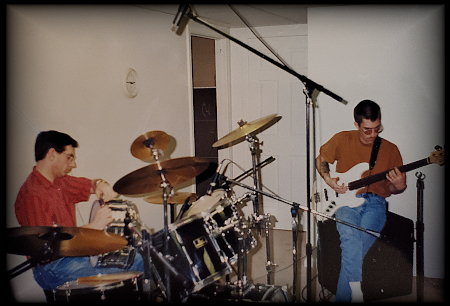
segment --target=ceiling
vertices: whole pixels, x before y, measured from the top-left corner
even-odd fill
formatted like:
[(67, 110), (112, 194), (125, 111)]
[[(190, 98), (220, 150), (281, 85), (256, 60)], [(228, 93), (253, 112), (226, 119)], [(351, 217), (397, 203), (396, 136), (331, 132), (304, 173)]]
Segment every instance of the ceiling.
[[(316, 6), (320, 5), (290, 5), (284, 4), (280, 5), (268, 4), (237, 4), (232, 6), (247, 20), (251, 27), (302, 24), (307, 24), (307, 7)], [(234, 11), (226, 4), (196, 4), (194, 7), (199, 17), (211, 24), (228, 28), (236, 28), (245, 27), (244, 23)], [(178, 10), (179, 4), (160, 5), (157, 4), (153, 5), (135, 5), (141, 8), (161, 12), (175, 16)]]

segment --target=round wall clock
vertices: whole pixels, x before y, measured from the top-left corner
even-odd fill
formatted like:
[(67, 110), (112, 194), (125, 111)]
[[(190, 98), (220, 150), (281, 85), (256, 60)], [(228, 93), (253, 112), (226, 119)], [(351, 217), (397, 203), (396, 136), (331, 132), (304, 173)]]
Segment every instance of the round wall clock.
[(129, 68), (127, 72), (125, 79), (125, 88), (126, 96), (130, 98), (135, 98), (133, 97), (137, 96), (139, 90), (137, 80), (138, 82), (138, 76), (137, 72), (133, 69)]

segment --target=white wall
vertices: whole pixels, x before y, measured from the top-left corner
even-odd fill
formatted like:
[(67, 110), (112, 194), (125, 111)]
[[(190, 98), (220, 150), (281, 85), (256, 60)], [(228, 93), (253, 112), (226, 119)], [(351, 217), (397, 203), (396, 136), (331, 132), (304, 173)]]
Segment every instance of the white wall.
[[(358, 102), (364, 99), (372, 99), (380, 105), (382, 112), (382, 122), (385, 129), (380, 136), (397, 144), (406, 164), (429, 156), (435, 145), (444, 145), (444, 6), (342, 6), (333, 7), (309, 8), (308, 13), (308, 69), (310, 78), (349, 101), (346, 107), (322, 93), (318, 97), (320, 122), (319, 145), (323, 144), (337, 131), (354, 129), (352, 110)], [(425, 276), (444, 278), (444, 167), (430, 165), (407, 174), (408, 189), (402, 194), (388, 198), (391, 211), (416, 221), (416, 181), (415, 172), (420, 171), (426, 174), (424, 196), (425, 249)]]
[[(34, 166), (34, 144), (37, 134), (43, 130), (55, 129), (69, 134), (79, 142), (80, 146), (76, 151), (78, 167), (72, 171), (72, 175), (93, 178), (102, 178), (113, 184), (121, 177), (148, 164), (133, 157), (130, 152), (130, 147), (135, 138), (148, 131), (161, 130), (172, 136), (172, 149), (165, 158), (193, 156), (193, 139), (189, 42), (185, 34), (180, 37), (170, 31), (173, 16), (130, 6), (7, 6), (7, 168), (6, 227), (18, 226), (13, 207), (17, 193)], [(29, 271), (11, 281), (19, 301), (45, 301), (42, 293)], [(141, 198), (123, 198), (130, 200), (137, 205), (144, 223), (156, 231), (163, 227), (162, 205), (148, 204)], [(127, 98), (123, 91), (123, 81), (128, 67), (137, 70), (140, 92), (136, 98)], [(87, 223), (91, 205), (95, 198), (91, 197), (90, 201), (78, 204), (77, 219), (79, 225)], [(8, 269), (26, 260), (24, 256), (8, 255)], [(195, 191), (193, 185), (183, 184), (185, 191)]]

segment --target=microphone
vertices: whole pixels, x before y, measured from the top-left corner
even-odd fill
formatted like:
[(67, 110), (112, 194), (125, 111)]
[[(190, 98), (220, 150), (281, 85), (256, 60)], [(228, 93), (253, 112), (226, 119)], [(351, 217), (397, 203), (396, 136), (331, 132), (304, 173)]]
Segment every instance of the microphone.
[(221, 175), (220, 173), (222, 165), (223, 165), (223, 161), (221, 162), (220, 162), (217, 168), (214, 176), (206, 193), (206, 194), (210, 196), (218, 183), (219, 179)]
[(173, 25), (171, 29), (174, 32), (178, 35), (181, 36), (189, 20), (190, 19), (186, 17), (187, 10), (191, 8), (189, 4), (181, 4), (178, 9), (178, 11), (173, 21)]

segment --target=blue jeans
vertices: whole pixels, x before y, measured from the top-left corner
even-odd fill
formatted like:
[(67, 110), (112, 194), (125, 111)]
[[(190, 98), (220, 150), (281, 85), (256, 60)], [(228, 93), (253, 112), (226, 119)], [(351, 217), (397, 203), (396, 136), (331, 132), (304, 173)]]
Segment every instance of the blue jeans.
[(137, 271), (144, 272), (144, 266), (143, 259), (140, 253), (136, 253), (134, 261), (132, 265), (129, 269), (125, 270), (121, 268), (93, 267), (90, 262), (90, 257), (64, 257), (44, 265), (37, 265), (34, 270), (33, 274), (36, 281), (44, 290), (52, 290), (66, 282), (76, 280), (77, 278), (102, 274), (108, 274), (126, 271)]
[[(361, 231), (340, 223), (336, 223), (336, 227), (340, 235), (341, 245), (341, 267), (335, 300), (337, 302), (351, 302), (352, 293), (350, 287), (349, 282), (361, 282), (362, 278), (362, 265), (364, 256), (377, 238)], [(363, 228), (380, 232), (384, 226), (386, 219), (386, 202), (384, 198), (374, 194), (363, 194), (357, 196), (365, 198), (365, 202), (360, 206), (352, 208), (346, 206), (339, 208), (336, 212), (336, 218), (353, 224)]]

